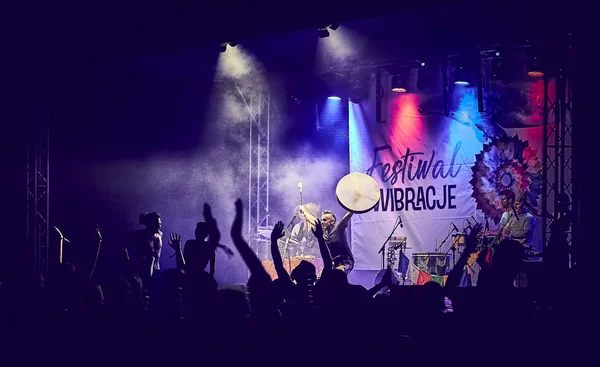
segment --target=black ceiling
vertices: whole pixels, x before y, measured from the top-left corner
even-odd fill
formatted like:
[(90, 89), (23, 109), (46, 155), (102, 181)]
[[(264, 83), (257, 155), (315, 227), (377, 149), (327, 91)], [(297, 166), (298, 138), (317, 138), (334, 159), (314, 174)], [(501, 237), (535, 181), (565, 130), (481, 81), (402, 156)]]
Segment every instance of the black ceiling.
[[(54, 3), (29, 8), (22, 12), (25, 16), (13, 19), (19, 32), (11, 32), (15, 45), (30, 58), (43, 59), (85, 57), (103, 55), (136, 55), (186, 49), (209, 43), (218, 43), (230, 40), (243, 40), (261, 35), (307, 28), (316, 28), (330, 21), (347, 21), (396, 13), (453, 5), (476, 4), (480, 7), (482, 2), (467, 0), (439, 0), (395, 1), (371, 0), (357, 3), (339, 0), (317, 1), (264, 1), (257, 3), (226, 0), (219, 3), (198, 2), (194, 5), (178, 8), (172, 5), (159, 8), (121, 3), (117, 6), (109, 6), (102, 2), (97, 5), (82, 4), (58, 6)], [(544, 1), (534, 0), (506, 1), (488, 6), (531, 17), (532, 23), (547, 22), (551, 24), (563, 20), (565, 14), (557, 0)], [(531, 11), (537, 7), (551, 11), (562, 12), (562, 16), (545, 20)], [(496, 10), (471, 15), (483, 19), (493, 17)], [(557, 27), (548, 25), (549, 31)], [(515, 20), (515, 30), (520, 27)]]

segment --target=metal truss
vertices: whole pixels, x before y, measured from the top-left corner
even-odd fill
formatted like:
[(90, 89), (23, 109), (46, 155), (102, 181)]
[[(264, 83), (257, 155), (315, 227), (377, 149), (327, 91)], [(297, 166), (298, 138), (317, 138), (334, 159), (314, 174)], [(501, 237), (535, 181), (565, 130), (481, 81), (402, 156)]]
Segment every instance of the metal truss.
[[(572, 121), (571, 117), (572, 105), (572, 90), (567, 67), (570, 61), (570, 47), (560, 47), (552, 73), (544, 75), (544, 105), (543, 128), (544, 135), (543, 148), (542, 198), (543, 250), (545, 250), (551, 235), (551, 226), (553, 219), (548, 215), (551, 210), (556, 217), (559, 195), (566, 194), (571, 198), (574, 206), (577, 202), (573, 196), (572, 163)], [(554, 95), (550, 95), (549, 86), (554, 80), (555, 91)], [(571, 267), (575, 266), (574, 258), (571, 258)], [(568, 240), (571, 246), (571, 233), (569, 233)], [(576, 213), (575, 207), (571, 212)]]
[(236, 86), (239, 94), (243, 100), (250, 117), (249, 132), (249, 164), (248, 187), (248, 242), (251, 248), (258, 254), (260, 237), (268, 239), (270, 235), (269, 220), (269, 193), (270, 159), (270, 124), (271, 114), (269, 93), (262, 91), (252, 91), (244, 93), (239, 86)]
[(26, 244), (33, 254), (33, 261), (34, 269), (38, 274), (47, 275), (50, 260), (49, 257), (49, 124), (48, 120), (41, 119), (44, 121), (38, 121), (31, 126), (28, 136), (27, 146), (26, 179)]

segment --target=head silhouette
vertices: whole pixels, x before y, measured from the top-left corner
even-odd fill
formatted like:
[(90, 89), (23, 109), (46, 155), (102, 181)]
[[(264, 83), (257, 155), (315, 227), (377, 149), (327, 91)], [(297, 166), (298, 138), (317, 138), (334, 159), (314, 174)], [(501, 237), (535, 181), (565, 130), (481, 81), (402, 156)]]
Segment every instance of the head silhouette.
[(515, 195), (513, 191), (509, 190), (505, 190), (501, 192), (502, 197), (501, 198), (501, 204), (504, 209), (509, 209), (514, 203), (515, 199)]
[(298, 266), (294, 268), (291, 274), (291, 279), (295, 281), (299, 285), (305, 286), (308, 285), (313, 285), (316, 279), (316, 269), (314, 265), (306, 260), (302, 260)]
[(207, 240), (206, 239), (209, 234), (209, 229), (207, 223), (203, 222), (198, 222), (195, 231), (195, 239), (201, 241)]
[(151, 212), (153, 213), (146, 213), (140, 214), (139, 219), (139, 224), (140, 224), (145, 226), (147, 230), (154, 232), (158, 232), (161, 228), (162, 224), (161, 217), (155, 212)]

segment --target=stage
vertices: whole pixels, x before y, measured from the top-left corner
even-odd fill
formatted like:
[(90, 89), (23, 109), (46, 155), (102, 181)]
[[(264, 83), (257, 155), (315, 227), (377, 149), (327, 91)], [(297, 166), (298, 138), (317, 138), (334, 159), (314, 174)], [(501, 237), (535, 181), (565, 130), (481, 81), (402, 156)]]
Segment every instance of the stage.
[[(157, 211), (162, 216), (164, 233), (176, 232), (191, 240), (205, 202), (211, 204), (225, 244), (232, 246), (228, 234), (234, 215), (234, 200), (241, 197), (246, 207), (244, 227), (246, 239), (261, 261), (270, 266), (263, 244), (276, 221), (293, 222), (298, 206), (311, 202), (320, 212), (331, 209), (340, 219), (346, 212), (336, 198), (336, 185), (348, 173), (364, 173), (378, 182), (380, 199), (372, 210), (352, 217), (346, 233), (355, 261), (351, 279), (366, 279), (383, 268), (379, 250), (388, 237), (406, 237), (406, 278), (417, 285), (419, 277), (442, 283), (449, 268), (432, 270), (430, 264), (417, 264), (423, 256), (438, 257), (451, 253), (452, 240), (478, 223), (498, 231), (502, 214), (501, 193), (507, 190), (526, 197), (536, 215), (531, 252), (542, 253), (548, 244), (560, 193), (572, 197), (571, 151), (572, 99), (570, 38), (532, 40), (527, 44), (510, 42), (490, 43), (476, 51), (431, 52), (439, 42), (439, 31), (464, 36), (469, 32), (434, 24), (412, 47), (392, 37), (397, 23), (419, 26), (426, 14), (391, 14), (375, 26), (372, 20), (332, 23), (321, 29), (308, 29), (267, 39), (224, 40), (220, 47), (203, 47), (179, 53), (129, 59), (112, 59), (104, 64), (60, 65), (46, 81), (55, 88), (51, 128), (42, 125), (39, 131), (52, 131), (52, 140), (37, 140), (38, 151), (52, 151), (52, 161), (46, 156), (31, 157), (29, 177), (44, 177), (42, 181), (29, 180), (29, 233), (40, 231), (36, 261), (55, 259), (47, 229), (56, 224), (74, 242), (85, 240), (89, 228), (99, 223), (109, 242), (119, 243), (137, 229), (139, 213)], [(247, 281), (247, 268), (237, 253), (232, 259), (217, 253), (215, 276), (220, 285)], [(176, 267), (172, 249), (165, 245), (160, 267), (166, 269)], [(37, 190), (50, 176), (54, 178), (51, 191)], [(558, 47), (565, 52), (558, 59), (546, 51)], [(437, 9), (431, 17), (445, 17), (451, 9)], [(577, 198), (573, 198), (570, 210), (576, 212)], [(451, 256), (439, 262), (454, 262)]]

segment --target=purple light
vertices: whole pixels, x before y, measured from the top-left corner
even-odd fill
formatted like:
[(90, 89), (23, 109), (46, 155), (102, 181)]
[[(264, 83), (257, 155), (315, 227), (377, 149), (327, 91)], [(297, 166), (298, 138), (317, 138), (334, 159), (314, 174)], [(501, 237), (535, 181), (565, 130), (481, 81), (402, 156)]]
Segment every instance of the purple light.
[(326, 99), (331, 100), (341, 100), (341, 98), (337, 96), (330, 96)]

